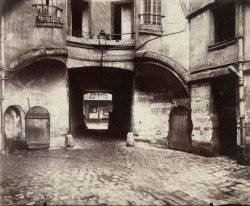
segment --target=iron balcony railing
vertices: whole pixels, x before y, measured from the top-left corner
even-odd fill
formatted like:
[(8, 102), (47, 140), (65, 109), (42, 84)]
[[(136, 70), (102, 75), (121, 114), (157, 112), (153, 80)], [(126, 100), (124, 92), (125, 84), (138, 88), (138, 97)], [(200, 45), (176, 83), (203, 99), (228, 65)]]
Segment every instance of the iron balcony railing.
[(128, 47), (136, 45), (135, 44), (134, 33), (113, 34), (97, 35), (89, 33), (83, 31), (77, 30), (68, 29), (67, 32), (67, 41), (69, 42), (95, 46), (96, 45), (115, 46), (124, 46)]
[(37, 23), (54, 23), (63, 24), (63, 22), (62, 18), (56, 16), (52, 16), (38, 15), (37, 18)]
[(37, 4), (33, 4), (32, 6), (36, 7), (37, 11), (37, 15), (36, 22), (37, 26), (42, 26), (47, 27), (45, 26), (52, 27), (58, 27), (62, 28), (63, 24), (62, 14), (63, 10), (59, 7), (53, 5)]

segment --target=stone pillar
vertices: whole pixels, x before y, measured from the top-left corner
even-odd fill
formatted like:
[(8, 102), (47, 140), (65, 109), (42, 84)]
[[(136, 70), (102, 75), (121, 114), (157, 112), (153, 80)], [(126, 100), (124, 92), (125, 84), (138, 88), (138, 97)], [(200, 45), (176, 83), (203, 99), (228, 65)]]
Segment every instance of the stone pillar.
[(244, 100), (245, 106), (245, 125), (244, 123), (245, 129), (243, 130), (244, 132), (244, 144), (245, 145), (241, 146), (241, 137), (238, 137), (237, 141), (238, 147), (237, 159), (239, 163), (246, 165), (250, 165), (250, 76), (249, 74), (245, 74), (244, 77), (244, 87), (245, 93), (244, 91), (245, 102)]
[(192, 145), (194, 153), (203, 155), (208, 156), (213, 156), (218, 155), (219, 151), (219, 126), (218, 115), (216, 111), (215, 104), (212, 91), (212, 86), (211, 82), (205, 82), (201, 83), (196, 83), (191, 86), (191, 106), (192, 112), (191, 116), (193, 124), (192, 139)]

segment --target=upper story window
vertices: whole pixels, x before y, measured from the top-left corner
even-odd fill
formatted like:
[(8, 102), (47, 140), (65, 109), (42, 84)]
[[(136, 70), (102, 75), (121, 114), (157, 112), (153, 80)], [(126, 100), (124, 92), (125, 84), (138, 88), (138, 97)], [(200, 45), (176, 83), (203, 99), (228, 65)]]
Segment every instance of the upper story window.
[(72, 18), (72, 35), (78, 37), (89, 37), (89, 4), (87, 1), (77, 0), (71, 0)]
[(112, 47), (113, 46), (123, 46), (134, 47), (135, 42), (134, 39), (134, 0), (68, 0), (67, 8), (67, 41), (74, 44), (103, 45)]
[(45, 2), (42, 0), (40, 4), (35, 4), (31, 6), (35, 6), (37, 10), (37, 14), (36, 25), (39, 27), (57, 27), (62, 28), (63, 24), (62, 15), (63, 10), (55, 4), (57, 3), (51, 0), (46, 0)]
[(235, 3), (233, 2), (229, 2), (231, 3), (220, 4), (219, 3), (213, 11), (214, 18), (215, 34), (215, 43), (223, 42), (224, 41), (229, 40), (235, 37)]
[(161, 25), (161, 0), (144, 0), (144, 24), (150, 24), (157, 25)]
[(143, 7), (142, 13), (138, 16), (140, 16), (140, 22), (139, 31), (143, 33), (151, 33), (161, 35), (162, 33), (162, 17), (165, 17), (163, 16), (162, 15), (162, 4), (161, 0), (144, 0), (143, 3), (142, 7)]

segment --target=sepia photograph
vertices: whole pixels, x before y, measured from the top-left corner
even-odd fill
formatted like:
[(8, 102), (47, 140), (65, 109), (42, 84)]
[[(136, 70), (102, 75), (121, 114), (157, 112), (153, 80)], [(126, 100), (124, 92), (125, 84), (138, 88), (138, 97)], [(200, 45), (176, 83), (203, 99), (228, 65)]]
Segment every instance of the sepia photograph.
[(6, 206), (19, 205), (35, 205), (48, 206), (56, 205), (145, 206), (149, 205), (202, 206), (250, 205), (250, 0), (0, 0), (0, 205)]

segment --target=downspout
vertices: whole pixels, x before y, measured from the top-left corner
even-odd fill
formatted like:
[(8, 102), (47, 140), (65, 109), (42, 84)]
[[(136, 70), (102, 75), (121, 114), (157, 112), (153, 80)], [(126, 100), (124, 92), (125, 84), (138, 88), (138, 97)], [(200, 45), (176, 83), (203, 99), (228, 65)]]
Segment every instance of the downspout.
[(240, 122), (240, 144), (241, 146), (245, 146), (246, 145), (245, 130), (245, 103), (244, 84), (243, 64), (244, 56), (243, 38), (244, 34), (244, 23), (243, 8), (243, 4), (239, 2), (238, 7), (238, 52), (238, 65), (239, 85), (239, 102)]
[(244, 28), (244, 24), (243, 7), (242, 3), (238, 3), (237, 6), (238, 16), (237, 20), (238, 30), (238, 41), (237, 48), (238, 70), (235, 69), (235, 67), (231, 66), (228, 67), (229, 70), (234, 73), (238, 76), (238, 82), (239, 102), (239, 114), (240, 128), (239, 126), (240, 132), (240, 147), (245, 147), (246, 143), (245, 130), (245, 106), (244, 77), (243, 69), (244, 59), (244, 46), (243, 42)]
[(1, 19), (1, 67), (2, 65), (1, 74), (1, 91), (0, 98), (1, 104), (0, 108), (1, 118), (1, 135), (0, 137), (2, 141), (1, 148), (2, 154), (5, 154), (5, 134), (4, 130), (5, 126), (4, 121), (3, 107), (5, 84), (5, 64), (4, 47), (4, 42), (5, 38), (4, 29), (4, 17), (2, 14)]

